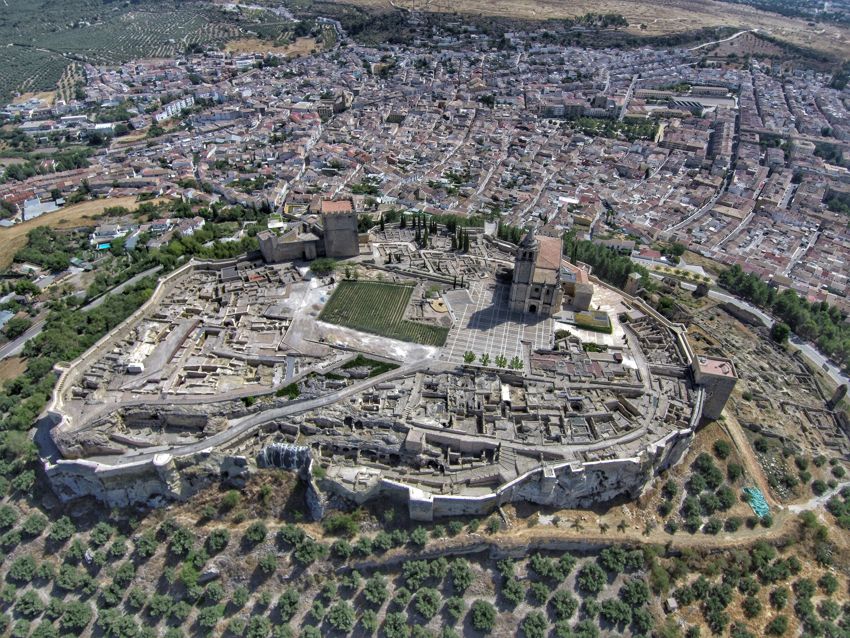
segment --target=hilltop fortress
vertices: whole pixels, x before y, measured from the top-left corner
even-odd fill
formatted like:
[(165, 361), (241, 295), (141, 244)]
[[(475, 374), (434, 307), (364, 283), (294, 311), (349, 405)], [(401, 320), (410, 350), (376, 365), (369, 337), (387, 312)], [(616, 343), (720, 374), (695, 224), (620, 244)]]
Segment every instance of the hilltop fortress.
[[(329, 206), (316, 233), (299, 221), (260, 239), (265, 259), (188, 263), (161, 280), (150, 301), (63, 370), (43, 424), (56, 448), (43, 451), (46, 473), (61, 500), (90, 495), (114, 506), (185, 499), (204, 486), (220, 482), (240, 486), (257, 467), (279, 467), (299, 472), (307, 482), (311, 511), (320, 517), (329, 494), (356, 504), (387, 497), (406, 501), (414, 519), (488, 512), (502, 503), (521, 501), (556, 507), (587, 507), (617, 498), (635, 498), (655, 475), (681, 460), (702, 417), (717, 418), (737, 378), (732, 361), (694, 356), (682, 326), (671, 323), (642, 302), (595, 279), (587, 268), (563, 260), (560, 239), (528, 234), (518, 246), (500, 242), (473, 228), (468, 252), (451, 251), (452, 233), (440, 226), (424, 246), (416, 243), (413, 228), (392, 226), (358, 237), (347, 213)], [(353, 252), (357, 253), (324, 278), (310, 272), (307, 258)], [(289, 243), (300, 246), (296, 261), (280, 259), (274, 247)]]

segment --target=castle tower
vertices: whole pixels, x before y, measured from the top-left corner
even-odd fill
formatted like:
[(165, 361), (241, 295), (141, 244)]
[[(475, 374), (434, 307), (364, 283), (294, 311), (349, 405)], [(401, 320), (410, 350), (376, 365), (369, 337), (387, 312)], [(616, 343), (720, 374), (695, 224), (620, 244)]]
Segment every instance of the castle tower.
[(324, 200), (321, 205), (322, 219), (324, 230), (324, 240), (325, 256), (335, 258), (347, 258), (359, 255), (358, 226), (358, 217), (352, 206), (351, 202), (347, 200), (332, 201)]
[(529, 288), (533, 281), (535, 266), (539, 250), (539, 243), (534, 236), (532, 231), (529, 231), (518, 246), (516, 255), (510, 295), (510, 309), (514, 312), (526, 312), (526, 302), (529, 296)]
[(705, 397), (702, 413), (703, 417), (710, 420), (718, 419), (738, 380), (738, 375), (731, 360), (723, 358), (698, 355), (692, 363), (695, 383), (704, 387)]

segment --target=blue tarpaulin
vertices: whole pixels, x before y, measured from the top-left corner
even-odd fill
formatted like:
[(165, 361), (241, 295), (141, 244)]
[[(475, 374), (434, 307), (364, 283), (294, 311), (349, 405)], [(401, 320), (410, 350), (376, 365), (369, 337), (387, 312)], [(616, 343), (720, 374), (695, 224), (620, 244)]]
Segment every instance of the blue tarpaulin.
[(765, 516), (769, 514), (769, 507), (760, 489), (753, 487), (748, 487), (743, 489), (750, 505), (756, 515), (763, 518)]

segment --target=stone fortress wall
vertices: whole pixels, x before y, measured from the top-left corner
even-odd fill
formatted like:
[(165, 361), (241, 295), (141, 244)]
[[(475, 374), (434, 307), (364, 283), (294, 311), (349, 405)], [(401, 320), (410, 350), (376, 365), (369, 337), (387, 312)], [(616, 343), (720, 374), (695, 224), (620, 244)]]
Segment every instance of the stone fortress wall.
[[(340, 482), (312, 476), (310, 463), (307, 472), (311, 485), (316, 481), (323, 490), (340, 494), (358, 502), (387, 497), (407, 502), (413, 519), (428, 520), (443, 516), (484, 514), (507, 502), (527, 501), (547, 506), (581, 508), (622, 497), (635, 498), (658, 473), (678, 463), (685, 455), (701, 417), (704, 397), (703, 388), (697, 388), (695, 405), (687, 428), (675, 430), (628, 458), (588, 461), (546, 462), (489, 492), (479, 495), (446, 495), (431, 493), (417, 487), (381, 477), (369, 491), (352, 493)], [(141, 503), (156, 505), (174, 500), (186, 500), (203, 487), (222, 481), (232, 485), (242, 485), (255, 464), (242, 456), (230, 455), (212, 448), (180, 456), (179, 449), (174, 453), (162, 453), (136, 463), (131, 462), (113, 465), (86, 459), (45, 459), (44, 470), (60, 499), (69, 500), (81, 496), (93, 496), (111, 506), (125, 506)], [(110, 342), (127, 332), (137, 317), (159, 302), (169, 287), (180, 277), (196, 268), (217, 269), (234, 265), (238, 260), (223, 262), (190, 262), (161, 280), (151, 298), (135, 313), (64, 370), (54, 392), (46, 417), (58, 433), (71, 425), (63, 411), (63, 393), (77, 380), (88, 365), (107, 350)], [(693, 366), (694, 355), (684, 335), (684, 326), (672, 323), (641, 301), (616, 290), (627, 302), (661, 323), (675, 335), (675, 347), (689, 367)], [(594, 285), (612, 288), (592, 276)], [(256, 427), (239, 438), (255, 434)], [(265, 429), (273, 424), (257, 426)]]
[[(480, 496), (448, 495), (435, 494), (401, 482), (383, 478), (368, 492), (352, 492), (340, 483), (325, 479), (319, 482), (320, 486), (359, 503), (382, 498), (391, 498), (407, 503), (412, 520), (430, 521), (438, 517), (468, 515), (484, 515), (505, 503), (526, 501), (541, 505), (560, 508), (587, 508), (619, 498), (637, 498), (658, 473), (676, 465), (684, 458), (700, 423), (705, 395), (703, 388), (696, 387), (695, 402), (688, 427), (670, 433), (632, 457), (598, 461), (545, 463), (488, 493)], [(631, 304), (669, 329), (675, 337), (675, 347), (690, 369), (696, 357), (685, 336), (685, 326), (670, 321), (639, 298), (633, 297), (591, 275), (592, 284), (615, 291)]]
[[(45, 458), (43, 462), (45, 473), (58, 497), (64, 501), (83, 496), (92, 496), (112, 507), (123, 507), (140, 503), (158, 504), (174, 500), (184, 500), (208, 484), (224, 479), (237, 483), (245, 478), (248, 464), (244, 457), (234, 457), (212, 451), (207, 451), (185, 457), (164, 453), (143, 461), (113, 465), (85, 459)], [(191, 260), (159, 281), (151, 297), (133, 314), (103, 337), (81, 356), (62, 370), (45, 413), (40, 420), (40, 426), (50, 427), (54, 442), (62, 437), (53, 436), (72, 426), (63, 408), (65, 392), (79, 380), (88, 366), (107, 351), (110, 343), (128, 333), (137, 318), (159, 303), (175, 281), (196, 269), (210, 269), (217, 270), (236, 265), (241, 259), (213, 261)], [(190, 467), (195, 469), (191, 472), (184, 471)]]

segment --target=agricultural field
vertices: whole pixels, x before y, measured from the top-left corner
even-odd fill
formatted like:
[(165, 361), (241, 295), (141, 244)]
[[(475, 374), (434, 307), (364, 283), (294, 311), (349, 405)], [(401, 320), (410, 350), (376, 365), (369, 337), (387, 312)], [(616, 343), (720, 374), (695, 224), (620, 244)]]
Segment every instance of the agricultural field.
[[(114, 3), (101, 0), (6, 0), (6, 5), (0, 15), (0, 39), (6, 45), (0, 48), (0, 101), (9, 99), (18, 93), (56, 90), (58, 85), (61, 96), (67, 98), (82, 75), (82, 65), (86, 63), (99, 64), (121, 63), (136, 58), (173, 56), (196, 44), (221, 46), (229, 40), (242, 37), (253, 28), (260, 29), (265, 21), (278, 18), (270, 13), (254, 12), (249, 16), (223, 11), (205, 2), (173, 2), (169, 0), (141, 0), (131, 3)], [(67, 70), (73, 62), (79, 68)]]
[(442, 346), (445, 342), (448, 332), (446, 328), (405, 320), (403, 318), (414, 287), (387, 283), (344, 280), (340, 282), (318, 319), (331, 323), (382, 336), (427, 345)]
[[(0, 505), (0, 545), (5, 553), (0, 569), (0, 630), (6, 635), (42, 638), (62, 635), (130, 637), (241, 636), (252, 638), (317, 638), (329, 636), (405, 638), (514, 637), (598, 638), (605, 636), (676, 638), (716, 635), (735, 637), (814, 635), (842, 636), (848, 622), (846, 562), (842, 538), (831, 513), (825, 526), (813, 516), (798, 516), (781, 538), (722, 545), (722, 539), (706, 540), (704, 546), (668, 546), (641, 538), (628, 523), (606, 531), (582, 530), (572, 511), (505, 522), (497, 514), (485, 519), (449, 519), (421, 525), (409, 520), (402, 508), (388, 502), (347, 512), (330, 511), (321, 524), (305, 522), (304, 492), (292, 473), (264, 471), (239, 492), (209, 488), (187, 503), (152, 512), (102, 510), (93, 505), (53, 506), (48, 517), (39, 503), (44, 493), (29, 470), (2, 485), (6, 493)], [(665, 600), (674, 600), (678, 610), (665, 610)]]

